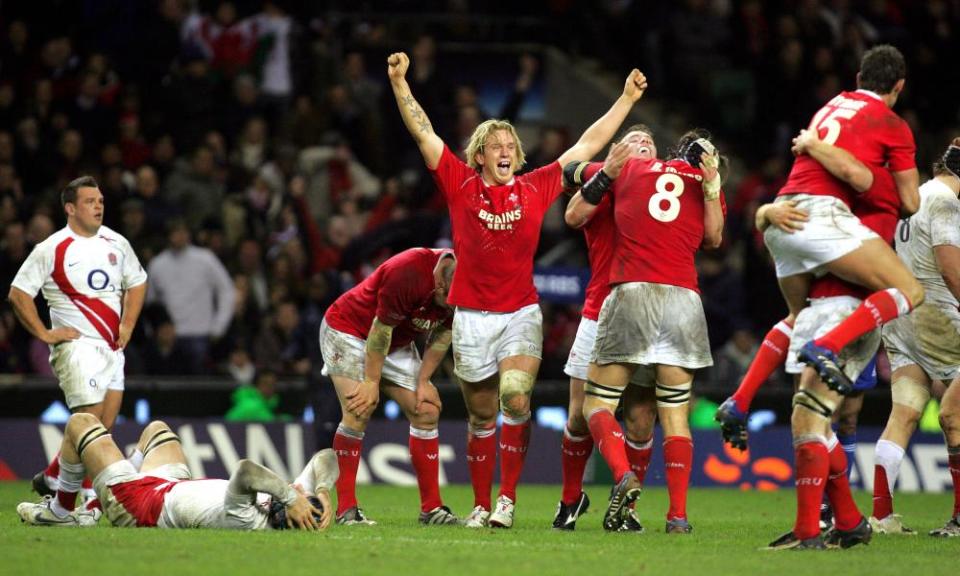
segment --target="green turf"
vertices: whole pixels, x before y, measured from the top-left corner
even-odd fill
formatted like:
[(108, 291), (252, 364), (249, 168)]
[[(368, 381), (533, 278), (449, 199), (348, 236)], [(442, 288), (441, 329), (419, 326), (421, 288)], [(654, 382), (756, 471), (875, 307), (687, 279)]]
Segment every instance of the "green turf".
[[(954, 560), (960, 557), (960, 540), (942, 540), (926, 537), (926, 531), (945, 522), (952, 503), (950, 495), (897, 495), (897, 507), (909, 524), (922, 532), (916, 537), (876, 537), (870, 546), (826, 552), (770, 552), (757, 550), (791, 526), (794, 508), (793, 491), (766, 493), (713, 489), (691, 490), (688, 507), (695, 530), (691, 536), (668, 536), (662, 533), (666, 496), (664, 489), (650, 489), (640, 499), (641, 518), (648, 529), (646, 534), (605, 534), (599, 526), (606, 488), (590, 487), (594, 505), (589, 514), (581, 519), (575, 533), (559, 533), (549, 528), (558, 494), (558, 487), (525, 486), (520, 489), (517, 522), (511, 531), (472, 531), (457, 527), (421, 527), (416, 524), (417, 498), (415, 489), (361, 486), (359, 494), (368, 515), (380, 522), (377, 527), (334, 527), (322, 534), (287, 532), (241, 533), (209, 530), (183, 531), (110, 528), (104, 519), (100, 527), (89, 529), (38, 528), (21, 525), (14, 511), (16, 503), (29, 498), (28, 483), (0, 483), (0, 573), (7, 575), (118, 575), (252, 574), (278, 576), (303, 573), (318, 576), (341, 574), (485, 575), (489, 576), (567, 574), (587, 576), (618, 576), (622, 574), (775, 575), (812, 574), (915, 576), (952, 573)], [(469, 486), (446, 487), (443, 494), (456, 513), (466, 513), (472, 500)], [(870, 495), (857, 494), (858, 502), (865, 511)]]

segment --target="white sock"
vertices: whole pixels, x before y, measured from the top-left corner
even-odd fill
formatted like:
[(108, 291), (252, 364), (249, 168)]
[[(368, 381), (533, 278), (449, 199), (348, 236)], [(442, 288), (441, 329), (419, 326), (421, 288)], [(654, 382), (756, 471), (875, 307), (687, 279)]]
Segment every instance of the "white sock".
[(875, 450), (875, 464), (883, 467), (887, 478), (889, 492), (892, 493), (899, 473), (900, 466), (905, 454), (905, 449), (893, 442), (888, 440), (881, 439), (877, 442)]

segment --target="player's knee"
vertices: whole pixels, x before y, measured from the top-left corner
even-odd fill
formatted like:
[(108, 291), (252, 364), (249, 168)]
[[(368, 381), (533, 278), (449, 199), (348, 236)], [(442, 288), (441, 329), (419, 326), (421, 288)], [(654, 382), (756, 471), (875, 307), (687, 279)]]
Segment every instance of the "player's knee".
[(570, 411), (566, 426), (572, 435), (577, 436), (584, 436), (589, 434), (589, 428), (586, 420), (583, 414), (583, 407), (581, 403), (577, 412)]
[(903, 406), (910, 410), (897, 410), (898, 417), (905, 418), (909, 414), (916, 413), (916, 419), (918, 419), (930, 398), (930, 388), (923, 383), (915, 379), (908, 376), (898, 375), (891, 383), (891, 398), (893, 404)]
[(92, 427), (98, 425), (103, 426), (97, 417), (92, 414), (83, 412), (78, 412), (70, 416), (65, 427), (65, 433), (72, 438), (76, 438), (79, 433)]
[(529, 403), (535, 379), (533, 375), (523, 371), (514, 369), (505, 371), (500, 380), (499, 398), (501, 411), (507, 416), (513, 418), (526, 418), (529, 414)]
[(418, 413), (411, 415), (410, 421), (415, 427), (423, 429), (435, 429), (439, 421), (440, 411), (435, 405), (425, 403), (421, 405)]
[(468, 416), (468, 422), (471, 429), (477, 430), (487, 429), (496, 426), (497, 414), (496, 410), (488, 411), (487, 410), (471, 412)]
[(960, 411), (956, 410), (951, 407), (943, 407), (939, 415), (939, 423), (945, 435), (955, 434), (960, 432)]
[(147, 425), (142, 434), (138, 444), (138, 448), (145, 457), (153, 451), (161, 446), (173, 443), (180, 444), (180, 439), (165, 422), (157, 420)]
[(856, 413), (851, 415), (845, 415), (844, 417), (840, 418), (837, 424), (837, 434), (842, 436), (845, 435), (851, 435), (856, 433), (858, 420)]

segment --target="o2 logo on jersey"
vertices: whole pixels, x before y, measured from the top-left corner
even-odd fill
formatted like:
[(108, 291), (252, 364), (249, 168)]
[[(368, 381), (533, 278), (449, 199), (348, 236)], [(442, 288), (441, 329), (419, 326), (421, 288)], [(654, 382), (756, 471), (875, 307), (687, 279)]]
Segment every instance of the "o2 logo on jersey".
[(111, 291), (115, 290), (110, 284), (110, 277), (104, 270), (98, 269), (94, 269), (88, 274), (87, 283), (90, 288), (97, 291), (101, 291), (105, 289), (109, 286)]

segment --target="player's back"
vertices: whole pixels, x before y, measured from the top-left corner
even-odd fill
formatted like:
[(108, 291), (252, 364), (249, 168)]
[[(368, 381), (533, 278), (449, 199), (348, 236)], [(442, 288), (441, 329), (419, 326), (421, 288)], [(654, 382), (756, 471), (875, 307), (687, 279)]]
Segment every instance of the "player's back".
[(693, 257), (703, 241), (704, 231), (704, 202), (701, 171), (680, 160), (667, 161), (630, 159), (613, 185), (613, 199), (617, 236), (610, 276), (610, 283), (645, 282), (674, 285), (697, 291), (697, 277)]
[(927, 301), (945, 305), (955, 309), (958, 303), (948, 288), (942, 276), (933, 250), (935, 246), (942, 245), (960, 246), (960, 200), (949, 187), (935, 179), (927, 182), (920, 187), (920, 206), (917, 212), (908, 219), (902, 220), (898, 226), (895, 240), (897, 254), (924, 287)]
[[(859, 90), (854, 92), (842, 92), (825, 104), (814, 116), (808, 128), (817, 130), (821, 141), (846, 150), (862, 162), (871, 166), (886, 166), (895, 173), (915, 167), (915, 146), (912, 133), (905, 121), (889, 108), (880, 97), (871, 92)], [(788, 179), (779, 194), (805, 194), (833, 196), (852, 206), (855, 198), (855, 192), (850, 186), (830, 174), (822, 165), (809, 155), (801, 155), (796, 158)]]
[(229, 480), (219, 479), (181, 480), (167, 493), (157, 527), (168, 528), (221, 528), (247, 530), (265, 529), (267, 525), (267, 514), (266, 507), (249, 501), (249, 496), (232, 495), (228, 493)]

